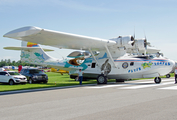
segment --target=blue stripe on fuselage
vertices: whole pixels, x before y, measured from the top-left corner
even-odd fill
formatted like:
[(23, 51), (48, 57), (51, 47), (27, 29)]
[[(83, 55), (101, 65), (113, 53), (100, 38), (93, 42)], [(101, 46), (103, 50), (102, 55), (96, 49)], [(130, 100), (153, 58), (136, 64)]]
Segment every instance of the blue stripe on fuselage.
[(114, 60), (114, 62), (149, 62), (147, 61), (152, 62), (167, 62), (169, 60)]

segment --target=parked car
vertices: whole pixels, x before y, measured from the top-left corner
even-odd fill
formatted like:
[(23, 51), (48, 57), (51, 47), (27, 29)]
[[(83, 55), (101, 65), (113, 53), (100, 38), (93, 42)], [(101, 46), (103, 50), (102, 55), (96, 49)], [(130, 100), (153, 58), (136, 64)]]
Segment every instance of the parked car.
[(27, 77), (28, 82), (31, 84), (35, 82), (40, 82), (47, 83), (48, 81), (48, 76), (41, 70), (34, 68), (23, 68), (20, 73), (21, 74)]
[(8, 83), (10, 85), (14, 85), (12, 84), (19, 83), (26, 84), (27, 82), (27, 78), (25, 76), (21, 75), (17, 72), (11, 71), (0, 71), (0, 82), (3, 83)]

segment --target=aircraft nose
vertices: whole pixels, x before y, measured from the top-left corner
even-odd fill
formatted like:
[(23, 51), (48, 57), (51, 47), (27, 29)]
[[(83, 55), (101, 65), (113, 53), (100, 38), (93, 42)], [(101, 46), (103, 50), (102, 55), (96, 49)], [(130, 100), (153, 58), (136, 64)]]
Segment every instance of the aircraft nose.
[(175, 65), (175, 61), (171, 60), (170, 59), (172, 66), (172, 71), (174, 71), (176, 67)]
[(36, 34), (42, 30), (41, 28), (30, 26), (26, 26), (28, 27), (24, 27), (17, 29), (13, 30), (9, 32), (2, 36), (4, 37), (13, 38), (20, 39), (22, 37), (34, 34)]

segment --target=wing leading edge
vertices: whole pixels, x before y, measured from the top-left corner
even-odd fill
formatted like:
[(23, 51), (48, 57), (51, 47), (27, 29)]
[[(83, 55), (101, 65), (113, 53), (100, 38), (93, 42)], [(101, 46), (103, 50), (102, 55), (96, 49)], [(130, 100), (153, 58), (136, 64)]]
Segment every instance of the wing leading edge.
[(25, 27), (14, 30), (7, 33), (3, 36), (6, 37), (11, 38), (19, 40), (31, 42), (40, 44), (45, 45), (51, 46), (59, 48), (76, 49), (81, 49), (86, 50), (90, 48), (94, 50), (96, 50), (105, 49), (105, 45), (109, 46), (108, 47), (116, 44), (116, 42), (111, 40), (107, 40), (98, 38), (90, 37), (79, 35), (67, 33), (55, 31), (45, 29), (37, 28), (39, 27), (27, 26), (29, 27)]

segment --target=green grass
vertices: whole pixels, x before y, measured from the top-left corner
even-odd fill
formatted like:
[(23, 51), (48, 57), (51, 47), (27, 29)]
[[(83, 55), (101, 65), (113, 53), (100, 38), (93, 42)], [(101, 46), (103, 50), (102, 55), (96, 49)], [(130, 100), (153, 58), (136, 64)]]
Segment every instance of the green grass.
[[(7, 91), (21, 90), (30, 89), (44, 88), (53, 87), (69, 86), (75, 85), (79, 85), (79, 81), (75, 81), (74, 79), (70, 79), (69, 75), (66, 74), (62, 75), (58, 73), (48, 72), (49, 73), (45, 73), (48, 75), (49, 79), (48, 83), (47, 84), (39, 83), (31, 84), (27, 83), (26, 85), (19, 84), (13, 85), (4, 84), (0, 83), (0, 92)], [(87, 81), (83, 81), (83, 84), (91, 84), (95, 83), (96, 85), (97, 81), (95, 80), (89, 80)], [(109, 80), (109, 82), (115, 82), (115, 80)], [(172, 72), (171, 77), (174, 77), (174, 75)], [(132, 79), (135, 80), (140, 80), (138, 79)], [(162, 77), (160, 78), (162, 78), (166, 77), (164, 76)]]
[[(69, 75), (67, 74), (62, 75), (58, 73), (48, 72), (49, 73), (45, 73), (48, 75), (49, 79), (47, 84), (41, 83), (37, 83), (31, 84), (27, 83), (26, 85), (18, 84), (12, 85), (4, 84), (0, 83), (0, 92), (7, 91), (19, 90), (32, 89), (43, 88), (54, 87), (69, 86), (75, 85), (79, 85), (79, 81), (75, 81), (74, 79), (70, 79)], [(91, 80), (87, 81), (83, 81), (83, 84), (90, 84), (97, 83), (96, 80)]]

